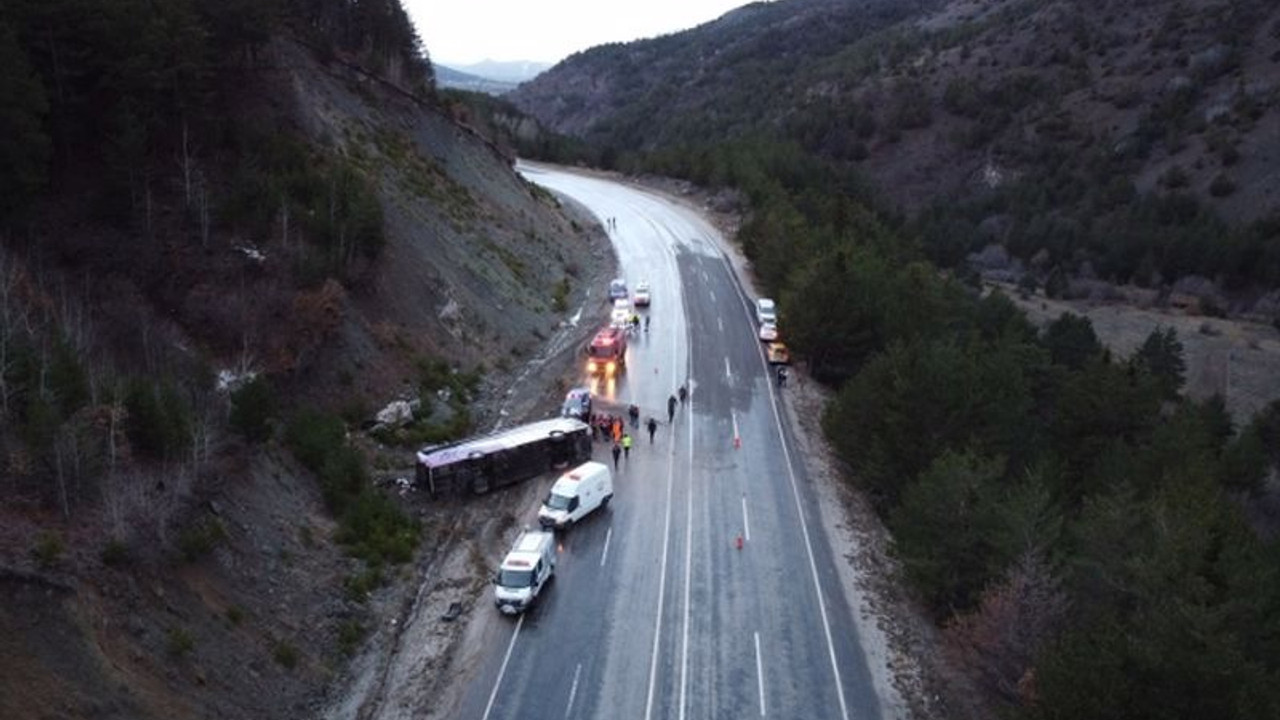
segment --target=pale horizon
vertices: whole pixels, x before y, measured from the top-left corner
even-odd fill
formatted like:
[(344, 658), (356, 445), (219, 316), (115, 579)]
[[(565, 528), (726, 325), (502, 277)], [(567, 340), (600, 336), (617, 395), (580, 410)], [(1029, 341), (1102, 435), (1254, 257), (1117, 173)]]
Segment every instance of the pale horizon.
[(607, 3), (589, 0), (540, 0), (536, 2), (512, 2), (508, 0), (479, 0), (443, 2), (439, 0), (401, 0), (415, 27), (432, 62), (450, 66), (473, 65), (486, 60), (497, 62), (536, 62), (554, 64), (573, 54), (599, 45), (656, 37), (688, 29), (715, 19), (733, 9), (750, 3), (746, 0), (657, 0), (635, 5)]

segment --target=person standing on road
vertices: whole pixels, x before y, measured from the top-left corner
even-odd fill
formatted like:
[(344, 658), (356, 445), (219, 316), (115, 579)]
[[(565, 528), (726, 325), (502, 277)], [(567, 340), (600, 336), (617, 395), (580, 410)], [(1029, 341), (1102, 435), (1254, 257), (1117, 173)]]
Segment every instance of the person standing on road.
[(623, 433), (623, 423), (620, 416), (615, 416), (612, 421), (612, 436), (615, 442), (619, 442), (621, 440)]
[(687, 386), (683, 384), (678, 388), (679, 402), (683, 404), (687, 399), (688, 395)]
[(618, 469), (619, 460), (622, 452), (621, 446), (617, 442), (613, 442), (611, 451), (613, 459), (615, 471)]
[(654, 442), (654, 438), (658, 425), (657, 421), (653, 417), (649, 417), (646, 424), (650, 440), (651, 446)]
[(628, 409), (628, 414), (630, 419), (630, 423), (633, 428), (638, 427), (639, 423), (640, 411), (637, 405), (631, 404)]
[(648, 332), (650, 327), (651, 317), (652, 316), (646, 315), (644, 319), (644, 332)]
[(676, 395), (669, 396), (668, 405), (668, 421), (670, 424), (673, 420), (677, 402)]
[(629, 433), (625, 433), (622, 438), (622, 447), (625, 459), (629, 459), (629, 453), (633, 443), (633, 439)]

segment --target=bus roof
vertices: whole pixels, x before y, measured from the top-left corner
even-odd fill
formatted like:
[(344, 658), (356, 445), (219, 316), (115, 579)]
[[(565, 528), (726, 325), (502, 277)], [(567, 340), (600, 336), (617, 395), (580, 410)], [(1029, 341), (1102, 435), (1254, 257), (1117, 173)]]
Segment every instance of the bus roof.
[(543, 439), (556, 430), (567, 434), (578, 431), (586, 431), (590, 428), (578, 419), (560, 417), (511, 428), (449, 444), (425, 447), (416, 454), (418, 463), (429, 468), (437, 468), (467, 459), (473, 454), (487, 455), (496, 451), (513, 448)]

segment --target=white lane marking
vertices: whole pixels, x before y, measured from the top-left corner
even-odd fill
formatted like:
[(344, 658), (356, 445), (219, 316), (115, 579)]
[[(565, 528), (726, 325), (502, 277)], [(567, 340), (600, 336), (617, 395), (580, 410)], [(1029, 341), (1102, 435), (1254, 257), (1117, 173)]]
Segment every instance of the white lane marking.
[[(660, 568), (659, 594), (655, 622), (654, 640), (652, 649), (646, 705), (644, 719), (648, 720), (652, 718), (662, 623), (662, 613), (664, 601), (671, 526), (671, 502), (674, 486), (674, 469), (675, 447), (673, 442), (672, 452), (668, 454), (668, 476), (667, 497)], [(676, 350), (679, 343), (672, 343), (672, 351), (671, 367), (676, 367)]]
[[(794, 468), (794, 464), (784, 432), (776, 394), (772, 392), (768, 392), (776, 427), (780, 441), (796, 508), (800, 521), (808, 561), (820, 611), (825, 638), (843, 720), (850, 720), (839, 666), (836, 656), (827, 610), (820, 583), (808, 527), (800, 497)], [(769, 374), (766, 360), (763, 352), (758, 356), (767, 381)], [(726, 261), (724, 268), (732, 281), (732, 270)], [(749, 320), (751, 316), (747, 307), (743, 305), (743, 311)]]
[(760, 645), (760, 640), (759, 631), (754, 632), (755, 654), (759, 696), (760, 714), (762, 717), (766, 716), (766, 711), (765, 696), (763, 678), (762, 657)]
[(745, 494), (742, 495), (742, 508), (744, 524), (744, 538), (746, 541), (750, 541), (750, 536), (747, 504)]
[(732, 376), (731, 367), (729, 358), (726, 355), (724, 359), (725, 369), (725, 374), (726, 378), (731, 380)]
[[(684, 720), (686, 716), (690, 620), (692, 549), (693, 486), (690, 482), (687, 488), (686, 521), (686, 546), (683, 607), (683, 621), (680, 684), (679, 720)], [(688, 431), (687, 478), (693, 478), (693, 423), (688, 423)], [(690, 415), (692, 415), (692, 398), (690, 404)]]
[(600, 566), (602, 567), (606, 564), (610, 542), (611, 540), (612, 528), (610, 527), (607, 531), (606, 538), (600, 562)]
[(736, 411), (731, 410), (731, 415), (733, 434), (733, 441), (735, 448), (740, 447), (741, 442), (738, 424), (736, 418)]
[(483, 715), (482, 720), (487, 720), (489, 717), (506, 670), (514, 647), (522, 626), (525, 615), (521, 614), (517, 622), (502, 663), (500, 669), (497, 679), (496, 679)]
[(723, 318), (717, 317), (717, 321), (719, 330), (722, 334), (724, 330)]
[(708, 290), (710, 297), (711, 300), (713, 304), (716, 302), (716, 295), (714, 291), (715, 290)]
[(581, 664), (580, 663), (576, 666), (569, 697), (564, 717), (569, 718), (572, 711), (576, 696), (581, 668)]

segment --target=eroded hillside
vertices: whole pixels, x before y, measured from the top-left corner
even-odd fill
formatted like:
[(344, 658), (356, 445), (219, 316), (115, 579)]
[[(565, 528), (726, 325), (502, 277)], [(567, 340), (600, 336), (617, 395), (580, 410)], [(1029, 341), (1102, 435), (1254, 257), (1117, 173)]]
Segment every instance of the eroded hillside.
[[(0, 716), (8, 718), (300, 717), (323, 703), (323, 691), (385, 614), (395, 614), (378, 589), (404, 577), (406, 561), (431, 557), (449, 529), (398, 507), (370, 484), (370, 472), (402, 473), (414, 443), (472, 430), (496, 413), (479, 398), (508, 384), (512, 367), (541, 347), (609, 256), (554, 200), (517, 177), (509, 157), (441, 112), (414, 34), (397, 2), (175, 2), (147, 10), (129, 2), (8, 2), (0, 10), (0, 95), (6, 201), (0, 209), (0, 657)], [(349, 440), (385, 403), (401, 399), (423, 403), (409, 425)]]

